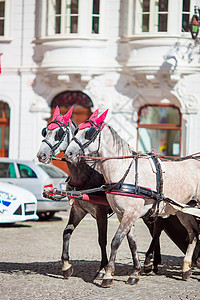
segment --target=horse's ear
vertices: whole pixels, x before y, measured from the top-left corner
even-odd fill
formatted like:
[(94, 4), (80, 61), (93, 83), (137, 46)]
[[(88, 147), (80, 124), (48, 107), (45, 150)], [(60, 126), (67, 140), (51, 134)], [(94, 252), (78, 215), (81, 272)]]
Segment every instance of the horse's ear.
[(98, 109), (90, 116), (89, 120), (93, 120), (97, 118), (98, 117), (98, 113), (99, 109)]
[(63, 116), (63, 120), (66, 125), (68, 125), (68, 121), (69, 123), (69, 127), (71, 124), (71, 122), (69, 122), (71, 117), (74, 106), (72, 106), (68, 112)]
[(107, 115), (108, 111), (108, 109), (104, 112), (95, 120), (97, 125), (101, 125), (105, 119)]
[(59, 114), (60, 116), (60, 110), (58, 106), (57, 105), (53, 115), (52, 120), (53, 121)]

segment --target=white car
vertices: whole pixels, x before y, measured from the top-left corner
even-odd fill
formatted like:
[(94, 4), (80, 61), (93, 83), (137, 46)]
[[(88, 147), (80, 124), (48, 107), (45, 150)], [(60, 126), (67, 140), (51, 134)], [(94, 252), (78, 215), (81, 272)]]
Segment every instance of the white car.
[(68, 210), (69, 206), (68, 203), (68, 199), (62, 199), (61, 201), (57, 202), (51, 200), (43, 197), (43, 191), (47, 186), (60, 188), (65, 181), (68, 176), (68, 174), (64, 172), (60, 169), (51, 164), (47, 165), (37, 163), (33, 161), (20, 160), (5, 158), (0, 158), (0, 181), (5, 182), (12, 183), (28, 190), (36, 196), (37, 200), (37, 214), (40, 219), (46, 219), (52, 218), (55, 212)]
[(36, 214), (37, 206), (37, 200), (35, 196), (30, 192), (16, 185), (2, 182), (0, 182), (0, 223), (12, 223), (30, 220), (36, 220), (39, 218)]

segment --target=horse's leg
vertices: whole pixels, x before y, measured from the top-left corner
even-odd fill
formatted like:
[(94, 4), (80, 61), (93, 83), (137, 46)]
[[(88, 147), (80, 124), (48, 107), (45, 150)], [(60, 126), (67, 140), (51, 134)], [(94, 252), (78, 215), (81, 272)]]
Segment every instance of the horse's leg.
[(117, 251), (120, 245), (124, 238), (130, 231), (134, 223), (133, 217), (134, 213), (131, 212), (129, 215), (124, 214), (123, 217), (111, 243), (111, 251), (109, 260), (108, 265), (107, 265), (105, 274), (103, 278), (101, 286), (104, 287), (109, 287), (112, 285), (113, 281), (113, 277), (115, 269), (115, 262)]
[[(158, 269), (158, 264), (162, 263), (161, 262), (160, 243), (159, 241), (160, 235), (163, 229), (162, 218), (158, 217), (156, 221), (153, 221), (151, 222), (147, 220), (147, 221), (143, 219), (149, 230), (153, 238), (151, 242), (150, 246), (146, 253), (144, 264), (144, 272), (147, 273), (151, 272), (153, 270), (157, 275)], [(153, 258), (153, 263), (152, 261)]]
[(137, 250), (136, 240), (135, 233), (135, 229), (133, 225), (130, 231), (127, 235), (127, 237), (128, 241), (132, 256), (133, 260), (133, 271), (131, 275), (129, 277), (126, 283), (131, 285), (136, 284), (139, 280), (139, 274), (141, 270), (141, 267)]
[(107, 208), (99, 206), (96, 216), (98, 231), (98, 241), (100, 246), (101, 252), (101, 261), (100, 268), (97, 272), (95, 278), (98, 279), (102, 279), (105, 273), (105, 267), (106, 267), (108, 263), (107, 252), (106, 254), (107, 238), (107, 222), (108, 224), (107, 217)]
[(72, 206), (70, 213), (69, 219), (68, 223), (63, 232), (63, 247), (61, 259), (62, 259), (62, 266), (63, 276), (66, 278), (68, 278), (72, 275), (73, 271), (72, 265), (69, 262), (69, 241), (74, 230), (87, 213), (80, 209), (78, 209), (74, 206)]
[(189, 239), (189, 243), (186, 252), (183, 262), (183, 266), (182, 269), (183, 273), (182, 274), (182, 278), (183, 280), (187, 280), (190, 276), (191, 274), (191, 270), (192, 258), (196, 244), (198, 239), (199, 229), (196, 222), (192, 219), (187, 217), (189, 216), (180, 212), (177, 212), (177, 217), (178, 217), (180, 221), (186, 229), (188, 233)]

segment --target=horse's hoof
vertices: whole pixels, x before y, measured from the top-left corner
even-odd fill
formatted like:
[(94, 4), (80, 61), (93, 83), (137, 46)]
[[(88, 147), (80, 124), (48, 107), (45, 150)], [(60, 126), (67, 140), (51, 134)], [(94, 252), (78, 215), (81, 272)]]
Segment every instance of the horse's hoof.
[(73, 270), (72, 266), (68, 269), (63, 271), (63, 277), (67, 279), (73, 274)]
[(157, 274), (158, 274), (158, 267), (154, 267), (153, 270), (154, 273)]
[(102, 279), (105, 274), (106, 273), (101, 272), (97, 272), (96, 276), (95, 277), (96, 280), (98, 280)]
[(153, 264), (151, 263), (147, 265), (144, 265), (143, 267), (144, 273), (150, 273), (153, 269)]
[(133, 285), (138, 283), (139, 279), (138, 277), (129, 277), (127, 281), (126, 280), (126, 284), (128, 284)]
[(189, 271), (183, 272), (182, 277), (183, 280), (186, 281), (188, 280), (186, 279), (189, 279), (192, 272), (190, 271), (192, 270), (187, 270)]
[(101, 285), (101, 287), (108, 288), (113, 284), (113, 279), (103, 279)]

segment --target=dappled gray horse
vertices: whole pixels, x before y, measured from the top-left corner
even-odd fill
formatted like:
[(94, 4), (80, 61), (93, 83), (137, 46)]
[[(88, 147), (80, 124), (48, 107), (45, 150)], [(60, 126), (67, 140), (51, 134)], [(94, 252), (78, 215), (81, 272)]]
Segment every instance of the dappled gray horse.
[[(105, 180), (108, 185), (107, 199), (111, 207), (116, 214), (120, 222), (119, 227), (111, 243), (111, 252), (110, 257), (102, 283), (103, 288), (112, 285), (115, 266), (115, 260), (118, 249), (124, 237), (127, 236), (133, 259), (133, 271), (128, 280), (127, 283), (133, 284), (139, 281), (140, 265), (138, 257), (134, 229), (134, 222), (146, 214), (149, 210), (155, 206), (155, 200), (151, 197), (143, 197), (135, 193), (130, 197), (124, 193), (123, 196), (109, 188), (110, 183), (117, 183), (120, 191), (119, 183), (125, 185), (133, 184), (136, 176), (135, 159), (130, 164), (130, 158), (124, 159), (111, 159), (115, 156), (132, 156), (133, 151), (127, 143), (109, 126), (105, 125), (104, 121), (107, 111), (93, 121), (88, 121), (79, 126), (80, 130), (73, 139), (65, 152), (65, 156), (72, 162), (76, 164), (79, 160), (81, 155), (89, 155), (97, 151), (99, 156), (106, 159), (101, 159), (99, 163)], [(197, 242), (199, 229), (196, 222), (185, 214), (179, 211), (179, 203), (186, 204), (194, 197), (199, 201), (200, 197), (200, 162), (195, 158), (190, 159), (177, 162), (163, 162), (165, 172), (163, 175), (163, 192), (166, 197), (174, 200), (176, 205), (161, 201), (156, 206), (156, 210), (152, 216), (160, 216), (165, 217), (175, 213), (188, 232), (189, 238), (189, 244), (183, 262), (183, 279), (185, 280), (190, 276), (191, 270), (192, 256)], [(156, 191), (156, 183), (152, 171), (148, 156), (137, 158), (137, 181), (138, 187), (144, 187), (151, 191)]]
[[(97, 197), (103, 203), (102, 205), (79, 200), (75, 201), (70, 211), (69, 220), (63, 234), (63, 247), (61, 259), (62, 259), (62, 264), (63, 276), (67, 278), (72, 275), (73, 271), (72, 265), (69, 262), (69, 244), (70, 238), (74, 230), (87, 213), (89, 213), (96, 219), (98, 231), (98, 239), (101, 250), (101, 261), (100, 268), (96, 275), (100, 279), (104, 273), (104, 269), (108, 262), (106, 251), (107, 237), (107, 218), (111, 211), (110, 207), (105, 198), (105, 194), (100, 195), (91, 195), (92, 199)], [(52, 121), (48, 124), (47, 128), (43, 128), (43, 132), (44, 139), (37, 154), (38, 160), (43, 163), (50, 163), (53, 157), (59, 153), (64, 152), (73, 136), (73, 134), (77, 127), (70, 119), (72, 111), (72, 109), (65, 115), (61, 115), (58, 106), (54, 113)], [(75, 166), (68, 162), (67, 164), (69, 169), (70, 175), (69, 181), (66, 184), (66, 190), (92, 188), (102, 185), (104, 182), (103, 176), (95, 168), (88, 165), (82, 160)]]

